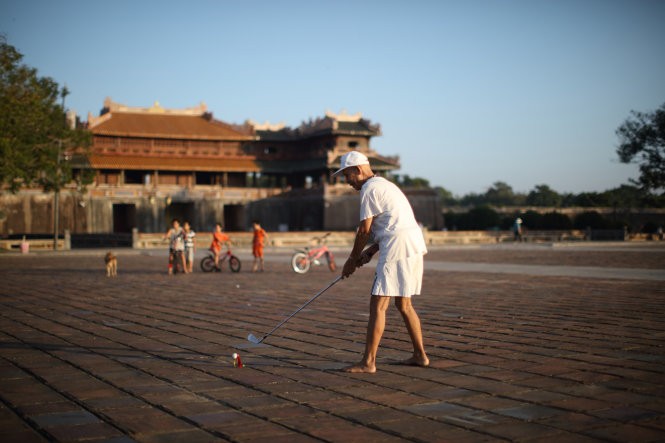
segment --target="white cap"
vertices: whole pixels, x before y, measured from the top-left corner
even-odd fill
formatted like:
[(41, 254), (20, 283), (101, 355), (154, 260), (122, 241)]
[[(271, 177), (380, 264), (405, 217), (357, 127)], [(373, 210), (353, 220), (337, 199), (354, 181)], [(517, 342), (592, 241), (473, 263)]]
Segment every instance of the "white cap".
[(342, 156), (340, 161), (341, 167), (333, 174), (333, 178), (334, 177), (342, 173), (343, 170), (349, 167), (356, 166), (364, 165), (365, 164), (369, 165), (369, 161), (367, 157), (363, 154), (357, 151), (350, 151)]

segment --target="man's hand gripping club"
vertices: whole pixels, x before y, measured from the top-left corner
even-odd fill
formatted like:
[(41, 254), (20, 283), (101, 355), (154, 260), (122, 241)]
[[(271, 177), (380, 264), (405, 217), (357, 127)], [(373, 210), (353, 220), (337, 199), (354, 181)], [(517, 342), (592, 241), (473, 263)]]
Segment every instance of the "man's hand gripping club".
[(369, 240), (373, 218), (369, 218), (361, 221), (355, 239), (353, 249), (343, 267), (342, 272), (342, 278), (346, 278), (353, 274), (356, 269), (371, 261), (372, 257), (379, 249), (378, 244), (374, 244), (364, 250), (363, 250)]

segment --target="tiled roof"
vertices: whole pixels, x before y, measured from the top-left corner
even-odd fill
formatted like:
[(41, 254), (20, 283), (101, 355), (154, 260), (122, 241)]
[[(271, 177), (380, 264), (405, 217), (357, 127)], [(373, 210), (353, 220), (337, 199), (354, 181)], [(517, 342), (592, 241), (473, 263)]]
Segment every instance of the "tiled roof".
[(264, 130), (257, 130), (256, 133), (258, 137), (259, 141), (269, 141), (273, 142), (286, 141), (292, 141), (297, 140), (297, 137), (292, 130), (288, 129), (282, 129), (278, 131)]
[(354, 122), (346, 122), (342, 121), (338, 122), (337, 131), (347, 133), (359, 133), (375, 135), (377, 131), (376, 129), (371, 127), (366, 120), (362, 120)]
[(254, 136), (240, 131), (225, 123), (215, 120), (209, 119), (203, 116), (167, 115), (140, 113), (113, 113), (91, 129), (92, 134), (123, 136), (166, 138), (176, 138), (218, 140), (255, 140)]
[[(377, 171), (385, 171), (399, 169), (400, 167), (400, 162), (399, 157), (395, 156), (382, 156), (372, 152), (373, 153), (364, 153), (368, 156), (371, 168)], [(341, 155), (337, 155), (330, 163), (329, 161), (328, 167), (331, 169), (337, 169), (340, 167), (341, 159)]]
[(94, 154), (89, 156), (89, 161), (92, 168), (97, 169), (153, 170), (194, 171), (203, 171), (258, 172), (261, 171), (253, 158), (209, 158), (175, 157), (108, 155), (96, 155)]

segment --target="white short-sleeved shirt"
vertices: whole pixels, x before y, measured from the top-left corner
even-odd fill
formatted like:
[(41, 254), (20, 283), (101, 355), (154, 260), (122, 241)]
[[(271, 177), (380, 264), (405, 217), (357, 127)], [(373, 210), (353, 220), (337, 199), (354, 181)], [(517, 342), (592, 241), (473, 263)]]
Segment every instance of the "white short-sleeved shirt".
[(374, 177), (365, 182), (360, 191), (360, 221), (373, 217), (372, 232), (375, 239), (379, 244), (379, 263), (393, 262), (413, 256), (427, 253), (425, 241), (420, 227), (417, 223), (412, 208), (403, 192), (393, 183), (381, 177)]

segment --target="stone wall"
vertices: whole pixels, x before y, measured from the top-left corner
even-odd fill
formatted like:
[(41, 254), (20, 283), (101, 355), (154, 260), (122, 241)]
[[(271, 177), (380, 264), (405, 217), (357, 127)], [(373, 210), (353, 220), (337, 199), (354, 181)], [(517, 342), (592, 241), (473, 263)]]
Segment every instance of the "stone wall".
[[(146, 233), (156, 233), (165, 232), (173, 218), (190, 221), (195, 230), (211, 231), (218, 221), (228, 230), (242, 231), (250, 229), (252, 220), (259, 220), (264, 228), (273, 231), (312, 231), (316, 230), (335, 231), (355, 230), (359, 219), (359, 194), (347, 185), (334, 185), (295, 190), (279, 194), (265, 192), (263, 198), (255, 198), (259, 193), (254, 189), (219, 192), (181, 192), (150, 194), (144, 192), (139, 188), (96, 189), (83, 196), (74, 191), (64, 190), (60, 193), (60, 231), (69, 230), (72, 234), (95, 233), (130, 232), (134, 228)], [(0, 193), (0, 235), (53, 232), (53, 195), (37, 191), (23, 191), (15, 195)], [(435, 230), (441, 228), (441, 215), (436, 194), (429, 192), (407, 190), (406, 194), (415, 212), (417, 220), (426, 228)]]

